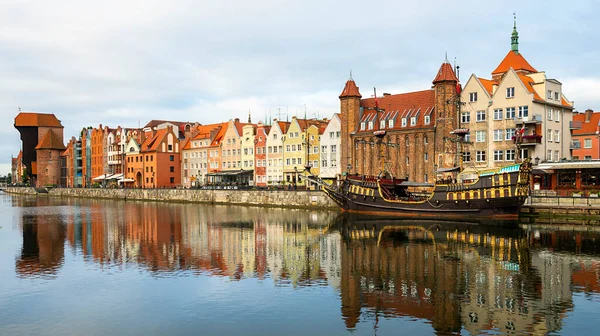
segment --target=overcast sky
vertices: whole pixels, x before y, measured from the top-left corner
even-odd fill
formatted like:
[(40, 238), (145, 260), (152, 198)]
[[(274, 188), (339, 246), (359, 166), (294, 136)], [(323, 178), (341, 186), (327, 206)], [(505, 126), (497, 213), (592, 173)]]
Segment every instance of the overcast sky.
[(290, 116), (304, 116), (305, 105), (308, 117), (329, 117), (339, 109), (338, 97), (351, 70), (364, 98), (370, 96), (375, 85), (379, 92), (399, 93), (428, 89), (447, 51), (451, 63), (455, 57), (461, 68), (461, 80), (465, 83), (471, 73), (487, 78), (509, 50), (514, 10), (517, 14), (520, 50), (532, 66), (563, 83), (563, 91), (580, 112), (588, 108), (600, 110), (600, 40), (596, 23), (600, 10), (594, 1), (432, 1), (291, 1), (258, 0), (234, 1), (134, 0), (74, 1), (0, 0), (0, 109), (3, 121), (0, 125), (0, 175), (9, 172), (10, 157), (18, 153), (20, 146), (19, 132), (12, 126), (18, 110), (55, 113), (65, 127), (65, 140), (78, 133), (82, 127), (99, 125), (137, 127), (152, 119), (164, 119), (205, 123), (225, 121), (237, 117), (245, 121), (250, 109), (253, 122), (264, 121), (266, 114), (275, 117), (278, 109)]

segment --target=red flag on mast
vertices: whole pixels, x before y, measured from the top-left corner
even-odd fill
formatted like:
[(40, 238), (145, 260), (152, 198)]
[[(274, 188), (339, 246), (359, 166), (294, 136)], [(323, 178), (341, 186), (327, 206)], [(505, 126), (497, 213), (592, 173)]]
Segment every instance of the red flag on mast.
[(376, 89), (374, 86), (374, 90), (375, 104), (375, 109), (378, 110), (378, 99), (376, 93)]

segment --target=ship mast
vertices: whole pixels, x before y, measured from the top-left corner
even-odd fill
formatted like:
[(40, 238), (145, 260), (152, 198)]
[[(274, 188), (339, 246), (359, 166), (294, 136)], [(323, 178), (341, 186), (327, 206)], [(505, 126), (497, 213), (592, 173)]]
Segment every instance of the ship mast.
[(380, 154), (380, 162), (381, 166), (380, 169), (380, 175), (385, 171), (385, 152), (383, 144), (383, 138), (386, 134), (385, 130), (381, 129), (380, 125), (379, 114), (380, 110), (376, 93), (376, 89), (374, 86), (375, 109), (376, 117), (375, 121), (376, 121), (375, 129), (376, 129), (373, 133), (376, 138), (377, 138), (377, 142)]

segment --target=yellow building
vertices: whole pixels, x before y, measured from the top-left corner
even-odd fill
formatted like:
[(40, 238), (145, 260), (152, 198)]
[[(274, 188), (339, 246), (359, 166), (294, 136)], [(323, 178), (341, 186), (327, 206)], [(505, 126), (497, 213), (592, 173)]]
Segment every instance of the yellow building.
[(327, 120), (307, 119), (299, 119), (293, 117), (285, 137), (284, 146), (284, 155), (283, 170), (285, 183), (295, 186), (305, 186), (304, 181), (299, 179), (299, 175), (305, 174), (305, 166), (310, 165), (312, 173), (318, 175), (319, 171), (319, 158), (320, 136), (324, 131), (327, 125)]

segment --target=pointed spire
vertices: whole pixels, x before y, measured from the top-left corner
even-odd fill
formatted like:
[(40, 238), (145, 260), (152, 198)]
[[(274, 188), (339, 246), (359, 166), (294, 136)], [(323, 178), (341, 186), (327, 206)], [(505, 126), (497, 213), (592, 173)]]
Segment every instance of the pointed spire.
[(449, 63), (447, 55), (447, 52), (445, 52), (445, 59), (444, 63)]
[(350, 70), (350, 73), (349, 80), (352, 80), (353, 82), (352, 74), (352, 70)]
[(360, 98), (362, 97), (356, 84), (352, 78), (352, 75), (350, 71), (350, 77), (347, 81), (343, 90), (339, 97), (339, 98), (356, 97)]
[(249, 108), (248, 117), (248, 123), (251, 123), (251, 113)]
[(519, 53), (518, 48), (518, 34), (516, 26), (516, 12), (513, 13), (514, 21), (513, 30), (511, 38), (511, 50), (516, 54), (518, 54)]

